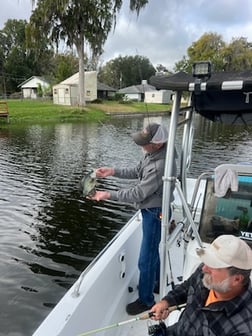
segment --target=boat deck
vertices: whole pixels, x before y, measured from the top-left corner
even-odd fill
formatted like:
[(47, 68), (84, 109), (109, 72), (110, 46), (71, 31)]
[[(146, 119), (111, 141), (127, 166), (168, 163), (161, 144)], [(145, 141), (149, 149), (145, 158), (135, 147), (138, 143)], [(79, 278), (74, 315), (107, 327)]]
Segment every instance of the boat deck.
[[(181, 262), (179, 265), (178, 261), (182, 259), (183, 249), (183, 241), (181, 241), (180, 246), (176, 245), (172, 248), (170, 252), (171, 270), (173, 278), (175, 283), (179, 283), (179, 279), (182, 275), (182, 266)], [(132, 323), (130, 329), (128, 327), (127, 333), (125, 333), (125, 335), (130, 336), (144, 336), (148, 335), (148, 327), (151, 325), (156, 324), (159, 322), (149, 319), (147, 320), (143, 320)], [(170, 325), (176, 322), (180, 314), (180, 310), (179, 312), (178, 310), (171, 313), (165, 322), (165, 323)], [(155, 294), (155, 301), (157, 302), (164, 296)], [(124, 335), (123, 330), (120, 330), (120, 334), (119, 332), (118, 335)], [(128, 315), (128, 319), (132, 319), (132, 316)], [(137, 299), (137, 292), (135, 298)], [(109, 335), (108, 333), (105, 335)]]

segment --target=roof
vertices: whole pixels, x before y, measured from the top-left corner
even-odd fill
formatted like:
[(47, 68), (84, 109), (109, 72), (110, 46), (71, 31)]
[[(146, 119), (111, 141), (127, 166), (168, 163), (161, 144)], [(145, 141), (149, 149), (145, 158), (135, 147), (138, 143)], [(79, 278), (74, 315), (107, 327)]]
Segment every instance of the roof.
[[(247, 71), (239, 72), (218, 72), (212, 74), (209, 80), (201, 83), (201, 89), (205, 91), (238, 90), (252, 90), (252, 69)], [(187, 91), (194, 91), (195, 77), (192, 76), (192, 74), (188, 74), (184, 72), (179, 72), (171, 76), (161, 75), (152, 76), (150, 79), (150, 83), (158, 89), (164, 89)]]
[[(38, 86), (36, 84), (36, 80), (40, 82), (40, 83), (43, 82), (45, 86), (46, 85), (50, 85), (48, 84), (50, 83), (41, 76), (33, 76), (29, 78), (17, 86), (20, 87), (24, 87), (22, 86), (29, 87), (34, 87)], [(29, 82), (31, 82), (31, 86), (28, 85)]]
[(58, 84), (67, 84), (65, 85), (74, 84), (78, 84), (79, 80), (79, 72), (78, 72), (74, 74), (61, 82)]
[[(74, 74), (63, 81), (58, 84), (69, 85), (78, 85), (79, 83), (79, 72), (78, 72)], [(95, 73), (98, 73), (95, 71), (85, 71), (85, 77), (91, 76)]]
[[(79, 84), (79, 72), (77, 72), (63, 81), (58, 84), (54, 86), (54, 88), (59, 87), (62, 85), (73, 85), (78, 86)], [(97, 81), (97, 90), (100, 91), (107, 91), (114, 92), (118, 91), (116, 89), (109, 86), (108, 85)], [(89, 76), (97, 72), (95, 71), (86, 71), (85, 74), (85, 78)]]
[(106, 84), (99, 82), (97, 82), (97, 90), (100, 91), (111, 91), (115, 92), (118, 91), (114, 88), (113, 88)]
[(154, 86), (147, 84), (141, 84), (139, 85), (135, 85), (123, 88), (118, 90), (119, 93), (128, 94), (139, 94), (144, 93), (148, 91), (156, 91), (156, 88)]

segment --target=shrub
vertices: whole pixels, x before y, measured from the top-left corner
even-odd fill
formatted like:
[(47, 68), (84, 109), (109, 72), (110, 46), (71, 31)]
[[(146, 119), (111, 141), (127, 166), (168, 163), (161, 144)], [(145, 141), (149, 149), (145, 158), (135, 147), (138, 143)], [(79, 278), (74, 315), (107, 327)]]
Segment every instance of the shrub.
[(92, 101), (91, 102), (91, 103), (98, 104), (102, 104), (103, 102), (104, 101), (100, 98), (98, 98)]

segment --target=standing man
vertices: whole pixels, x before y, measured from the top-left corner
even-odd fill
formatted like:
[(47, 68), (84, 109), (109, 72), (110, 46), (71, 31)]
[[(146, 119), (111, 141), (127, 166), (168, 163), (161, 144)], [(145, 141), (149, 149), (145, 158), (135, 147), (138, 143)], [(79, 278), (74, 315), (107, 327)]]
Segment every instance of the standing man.
[[(138, 289), (139, 293), (139, 298), (135, 301), (127, 305), (126, 310), (128, 314), (133, 315), (139, 314), (151, 308), (155, 303), (153, 294), (155, 283), (159, 283), (160, 266), (159, 251), (159, 245), (161, 237), (161, 209), (162, 203), (163, 179), (166, 151), (166, 144), (168, 136), (167, 130), (161, 125), (156, 123), (150, 123), (145, 129), (131, 135), (135, 143), (143, 148), (145, 154), (143, 158), (135, 168), (114, 168), (104, 167), (96, 169), (96, 176), (99, 177), (115, 176), (120, 178), (133, 179), (137, 179), (138, 183), (130, 188), (113, 191), (98, 191), (91, 199), (98, 201), (110, 199), (122, 202), (133, 203), (137, 209), (141, 209), (142, 217), (142, 227), (143, 235), (138, 263), (140, 273)], [(174, 157), (173, 176), (176, 176), (176, 164)]]
[(248, 336), (252, 335), (252, 291), (250, 278), (252, 266), (252, 250), (246, 243), (238, 237), (231, 235), (222, 235), (215, 239), (211, 245), (205, 248), (200, 248), (195, 250), (203, 263), (198, 268), (184, 283), (178, 285), (151, 309), (155, 320), (166, 319), (169, 313), (168, 308), (171, 306), (186, 303), (186, 308), (182, 313), (177, 323), (168, 328), (166, 332), (166, 336), (196, 336), (200, 335), (217, 336)]

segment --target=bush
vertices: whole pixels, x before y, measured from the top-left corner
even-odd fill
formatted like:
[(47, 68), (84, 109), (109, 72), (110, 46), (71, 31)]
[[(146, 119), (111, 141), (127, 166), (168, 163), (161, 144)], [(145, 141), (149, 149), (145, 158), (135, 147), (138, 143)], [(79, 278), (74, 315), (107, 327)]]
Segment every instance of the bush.
[(104, 101), (100, 98), (98, 98), (92, 101), (91, 102), (91, 103), (98, 104), (102, 104), (103, 102)]
[(22, 92), (15, 92), (9, 95), (9, 99), (22, 99), (23, 97)]
[(128, 105), (133, 104), (133, 101), (131, 100), (123, 100), (118, 102), (120, 103), (118, 104), (123, 104)]
[(113, 100), (120, 102), (124, 100), (125, 94), (119, 93), (115, 93), (114, 98), (113, 96)]

